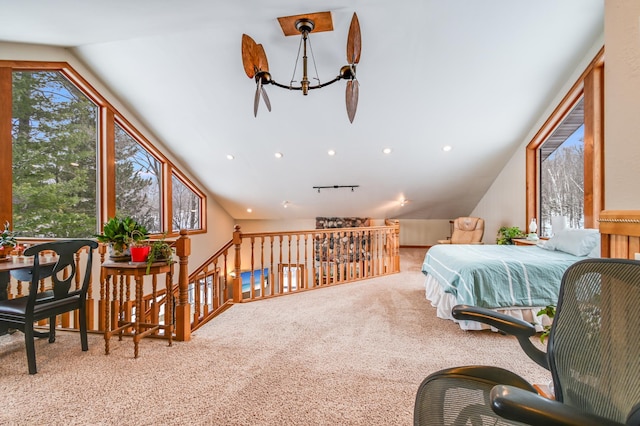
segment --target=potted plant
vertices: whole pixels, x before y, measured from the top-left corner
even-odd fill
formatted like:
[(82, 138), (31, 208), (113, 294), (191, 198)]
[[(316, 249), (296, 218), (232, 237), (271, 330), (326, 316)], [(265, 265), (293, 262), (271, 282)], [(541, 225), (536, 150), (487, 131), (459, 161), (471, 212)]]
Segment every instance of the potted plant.
[(143, 240), (147, 238), (148, 234), (147, 228), (140, 224), (134, 219), (130, 217), (120, 218), (116, 216), (108, 220), (103, 227), (103, 233), (94, 235), (99, 242), (109, 244), (109, 254), (112, 259), (123, 260), (128, 260), (130, 256), (129, 246), (134, 243)]
[(17, 241), (16, 236), (14, 232), (10, 230), (10, 223), (6, 220), (4, 230), (0, 234), (0, 259), (6, 259), (10, 253), (13, 248), (17, 245)]
[[(547, 315), (549, 319), (553, 320), (556, 310), (556, 305), (547, 305), (546, 307), (537, 312), (537, 316)], [(546, 324), (543, 328), (543, 331), (540, 337), (541, 343), (544, 343), (545, 339), (549, 336), (551, 326)]]
[(498, 234), (496, 240), (496, 244), (501, 245), (512, 245), (514, 244), (512, 240), (515, 238), (521, 238), (525, 236), (521, 229), (517, 226), (511, 227), (507, 227), (503, 226), (498, 230)]
[(149, 252), (151, 247), (149, 243), (146, 239), (147, 235), (138, 230), (134, 230), (131, 234), (129, 244), (129, 248), (132, 262), (146, 262), (147, 258)]
[(165, 262), (169, 265), (173, 260), (173, 251), (170, 245), (163, 239), (152, 241), (150, 244), (150, 249), (147, 256), (147, 268), (146, 273), (148, 274), (153, 263), (160, 262)]

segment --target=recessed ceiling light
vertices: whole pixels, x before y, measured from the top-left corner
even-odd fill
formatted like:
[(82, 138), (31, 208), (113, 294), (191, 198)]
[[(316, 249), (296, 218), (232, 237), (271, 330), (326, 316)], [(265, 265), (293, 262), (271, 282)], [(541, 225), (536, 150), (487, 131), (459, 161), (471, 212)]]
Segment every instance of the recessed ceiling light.
[(252, 213), (252, 209), (251, 208), (247, 208), (247, 212), (250, 213)]
[(282, 158), (283, 156), (284, 155), (280, 152), (276, 152), (275, 155), (276, 158)]
[(448, 145), (445, 146), (441, 149), (446, 152), (448, 152), (452, 150), (452, 147)]
[(229, 160), (233, 160), (235, 157), (233, 155), (229, 154), (227, 154), (226, 158)]
[(384, 148), (383, 151), (384, 154), (390, 154), (392, 151), (392, 149), (390, 148)]
[(332, 149), (328, 151), (328, 155), (333, 156), (336, 154), (336, 151)]

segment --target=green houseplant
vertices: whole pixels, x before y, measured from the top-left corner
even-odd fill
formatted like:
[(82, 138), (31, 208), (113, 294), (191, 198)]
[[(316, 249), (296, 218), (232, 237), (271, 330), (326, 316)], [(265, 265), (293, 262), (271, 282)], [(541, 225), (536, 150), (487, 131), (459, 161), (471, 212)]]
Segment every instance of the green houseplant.
[(501, 245), (513, 245), (514, 243), (512, 240), (515, 238), (521, 238), (525, 236), (523, 232), (520, 228), (516, 226), (512, 227), (507, 227), (503, 226), (498, 230), (498, 234), (496, 240), (496, 244)]
[(146, 272), (149, 273), (152, 264), (158, 262), (165, 262), (169, 265), (173, 259), (173, 251), (170, 245), (163, 239), (152, 241), (150, 244), (150, 249), (146, 259), (147, 264), (147, 268)]
[[(547, 305), (546, 307), (537, 312), (537, 316), (547, 315), (552, 321), (554, 317), (556, 310), (556, 305)], [(546, 324), (543, 328), (543, 331), (540, 336), (540, 340), (543, 344), (548, 335), (549, 335), (551, 326)]]
[(10, 252), (17, 244), (16, 234), (10, 230), (10, 223), (6, 220), (4, 230), (0, 234), (0, 258), (6, 258)]
[(109, 244), (110, 250), (110, 257), (115, 258), (120, 258), (129, 257), (128, 247), (132, 244), (146, 239), (148, 235), (148, 230), (134, 219), (130, 217), (120, 218), (116, 216), (108, 220), (103, 227), (103, 233), (94, 235), (99, 242)]

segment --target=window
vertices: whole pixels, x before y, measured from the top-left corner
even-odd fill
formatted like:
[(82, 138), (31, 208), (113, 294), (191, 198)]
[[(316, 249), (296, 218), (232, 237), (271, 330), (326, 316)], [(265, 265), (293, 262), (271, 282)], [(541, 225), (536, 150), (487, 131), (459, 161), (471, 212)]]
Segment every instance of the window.
[(115, 141), (116, 163), (115, 173), (116, 187), (116, 215), (123, 217), (130, 216), (146, 227), (150, 233), (162, 233), (161, 212), (161, 163), (120, 126), (116, 124), (115, 129)]
[(96, 164), (98, 107), (59, 72), (55, 71), (13, 72), (12, 121), (12, 184), (13, 226), (22, 236), (35, 237), (88, 237), (96, 233), (97, 226), (97, 212), (96, 191), (97, 185)]
[(133, 216), (153, 233), (165, 233), (172, 237), (179, 228), (205, 233), (206, 197), (197, 187), (99, 93), (65, 62), (0, 61), (0, 93), (8, 95), (0, 97), (0, 181), (9, 183), (0, 192), (0, 224), (8, 220), (21, 237), (44, 238), (87, 238), (100, 232), (102, 223), (112, 216)]
[(173, 231), (178, 231), (182, 229), (192, 230), (201, 229), (200, 219), (201, 215), (201, 198), (174, 174), (172, 177), (172, 227)]
[(597, 228), (599, 215), (604, 206), (603, 154), (604, 150), (604, 47), (594, 59), (548, 119), (526, 148), (526, 224), (533, 218), (539, 218), (539, 230), (542, 236), (549, 236), (553, 231), (550, 226), (552, 216), (567, 216), (569, 226), (575, 228)]
[(552, 236), (551, 218), (555, 216), (562, 216), (566, 218), (569, 227), (579, 229), (584, 227), (584, 103), (582, 98), (578, 103), (540, 148), (540, 209), (539, 232), (541, 236), (548, 237)]

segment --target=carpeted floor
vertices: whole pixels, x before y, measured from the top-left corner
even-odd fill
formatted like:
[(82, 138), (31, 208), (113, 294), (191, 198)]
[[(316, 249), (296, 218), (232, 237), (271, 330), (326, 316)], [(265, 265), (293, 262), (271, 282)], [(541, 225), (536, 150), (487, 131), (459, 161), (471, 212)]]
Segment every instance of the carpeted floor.
[(183, 425), (411, 425), (415, 393), (424, 376), (441, 368), (472, 364), (496, 365), (515, 371), (534, 383), (548, 383), (549, 373), (536, 365), (523, 354), (514, 338), (490, 332), (463, 332), (452, 322), (436, 318), (435, 311), (424, 297), (423, 277), (420, 271), (425, 249), (401, 249), (401, 274), (257, 302), (236, 305), (196, 332), (190, 342), (177, 342), (169, 348), (166, 341), (146, 339), (141, 342), (140, 357), (133, 359), (133, 344), (130, 339), (111, 341), (111, 355), (105, 356), (102, 335), (90, 335), (90, 352), (81, 352), (78, 334), (61, 332), (55, 344), (49, 345), (45, 338), (36, 343), (39, 374), (28, 376), (22, 333), (0, 337), (0, 425)]

